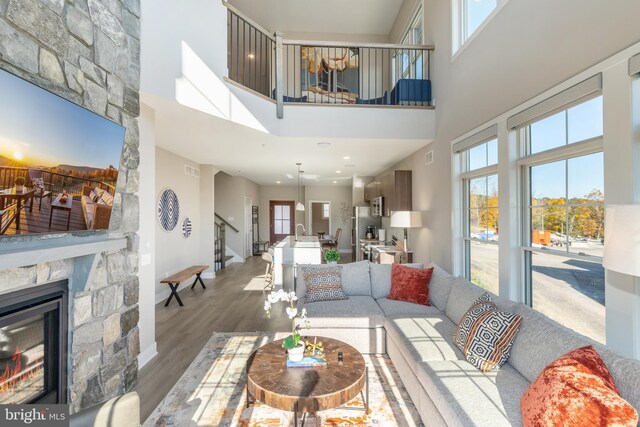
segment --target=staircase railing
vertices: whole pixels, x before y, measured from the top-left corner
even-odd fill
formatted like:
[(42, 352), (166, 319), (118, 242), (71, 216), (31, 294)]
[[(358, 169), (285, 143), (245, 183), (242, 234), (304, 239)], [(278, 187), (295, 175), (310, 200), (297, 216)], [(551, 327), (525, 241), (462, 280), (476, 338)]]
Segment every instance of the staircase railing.
[(216, 272), (220, 270), (225, 268), (226, 262), (226, 239), (225, 234), (226, 232), (225, 227), (226, 229), (225, 223), (217, 223), (216, 221), (215, 226), (214, 253), (214, 269)]
[(239, 233), (239, 230), (231, 224), (218, 214), (216, 213), (214, 213), (215, 217), (222, 223), (231, 228), (231, 229), (237, 233)]

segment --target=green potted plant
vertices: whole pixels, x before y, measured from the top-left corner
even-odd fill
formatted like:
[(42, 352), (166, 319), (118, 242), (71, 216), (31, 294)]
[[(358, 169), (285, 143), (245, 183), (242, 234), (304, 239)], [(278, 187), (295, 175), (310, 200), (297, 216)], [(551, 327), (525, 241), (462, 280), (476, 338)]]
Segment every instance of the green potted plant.
[(325, 251), (324, 256), (325, 261), (329, 264), (337, 264), (337, 263), (341, 258), (341, 256), (338, 250), (334, 249), (330, 249), (330, 250)]
[(16, 187), (16, 192), (21, 193), (24, 191), (24, 186), (26, 182), (26, 180), (23, 176), (19, 176), (15, 178), (14, 183)]
[(264, 304), (264, 309), (269, 319), (271, 311), (271, 305), (281, 301), (289, 303), (289, 306), (285, 308), (287, 314), (292, 323), (291, 331), (291, 335), (285, 338), (282, 343), (282, 347), (287, 349), (288, 357), (292, 362), (298, 362), (302, 360), (304, 356), (305, 344), (300, 338), (299, 327), (296, 323), (296, 319), (300, 319), (308, 326), (306, 308), (299, 312), (295, 306), (295, 301), (297, 301), (297, 297), (295, 292), (287, 292), (281, 289), (277, 291), (272, 291), (268, 296)]

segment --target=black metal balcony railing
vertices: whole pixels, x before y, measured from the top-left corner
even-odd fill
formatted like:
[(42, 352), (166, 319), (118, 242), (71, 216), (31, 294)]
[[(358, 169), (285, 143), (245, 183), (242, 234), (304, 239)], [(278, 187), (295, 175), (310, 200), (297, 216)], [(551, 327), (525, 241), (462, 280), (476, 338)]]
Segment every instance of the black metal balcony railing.
[(83, 185), (87, 185), (107, 191), (111, 194), (115, 194), (115, 180), (112, 184), (102, 181), (62, 174), (47, 170), (16, 167), (0, 167), (0, 191), (15, 186), (15, 181), (17, 177), (24, 177), (27, 186), (32, 186), (32, 178), (42, 178), (45, 185), (45, 190), (50, 191), (54, 194), (62, 193), (64, 189), (73, 197), (77, 199), (81, 197)]
[(277, 100), (280, 118), (282, 103), (346, 104), (431, 107), (431, 62), (433, 47), (384, 44), (363, 44), (331, 42), (284, 40), (277, 32), (274, 36), (228, 4), (228, 61), (229, 79), (272, 99)]
[(229, 9), (228, 16), (228, 71), (230, 79), (267, 97), (272, 97), (274, 82), (274, 68), (275, 38), (256, 25), (241, 17)]

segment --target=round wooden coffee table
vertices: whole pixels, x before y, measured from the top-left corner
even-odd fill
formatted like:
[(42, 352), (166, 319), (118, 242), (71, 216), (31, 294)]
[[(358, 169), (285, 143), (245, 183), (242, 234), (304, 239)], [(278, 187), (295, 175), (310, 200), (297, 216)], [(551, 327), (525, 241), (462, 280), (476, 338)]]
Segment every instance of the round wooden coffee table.
[[(327, 360), (327, 366), (307, 368), (286, 368), (287, 353), (281, 346), (283, 340), (278, 340), (265, 345), (252, 353), (246, 364), (247, 380), (247, 407), (252, 403), (250, 397), (276, 409), (294, 412), (295, 424), (297, 426), (298, 413), (315, 412), (338, 407), (348, 402), (364, 391), (364, 409), (368, 414), (368, 371), (363, 357), (355, 348), (341, 341), (324, 337), (317, 338), (324, 343), (324, 349)], [(339, 364), (338, 357), (340, 351), (343, 356), (343, 362)]]

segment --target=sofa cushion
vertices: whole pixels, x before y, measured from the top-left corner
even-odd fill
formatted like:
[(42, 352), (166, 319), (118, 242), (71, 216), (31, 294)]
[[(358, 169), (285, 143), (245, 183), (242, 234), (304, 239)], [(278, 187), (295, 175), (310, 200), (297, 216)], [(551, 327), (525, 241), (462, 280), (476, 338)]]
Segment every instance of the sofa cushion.
[(456, 278), (432, 262), (427, 267), (434, 269), (429, 286), (429, 297), (430, 303), (442, 311), (446, 310), (447, 303), (451, 289)]
[[(392, 264), (384, 264), (370, 263), (369, 266), (371, 285), (371, 295), (376, 299), (387, 298), (391, 290), (392, 282), (391, 278), (392, 272)], [(402, 264), (405, 266), (423, 269), (423, 263), (413, 263), (411, 264)]]
[(527, 379), (533, 382), (546, 366), (563, 355), (575, 349), (588, 345), (593, 345), (609, 369), (620, 392), (621, 396), (631, 404), (636, 410), (640, 410), (640, 361), (623, 356), (588, 338), (578, 334), (560, 325), (538, 312), (522, 304), (518, 304), (514, 312), (521, 315), (523, 319), (520, 330), (513, 343), (509, 363)]
[[(315, 302), (310, 304), (298, 303), (298, 310), (306, 308), (309, 323), (311, 328), (371, 328), (382, 327), (384, 323), (384, 314), (373, 298), (365, 296), (353, 296), (345, 300)], [(301, 332), (304, 336), (304, 327)]]
[(430, 305), (428, 296), (429, 290), (429, 284), (433, 272), (433, 268), (427, 269), (417, 269), (397, 264), (392, 264), (392, 287), (388, 299), (409, 302), (428, 306)]
[(344, 292), (348, 296), (371, 296), (371, 284), (369, 272), (369, 261), (364, 261), (342, 264), (342, 279)]
[(521, 400), (521, 410), (524, 426), (541, 427), (550, 425), (577, 426), (585, 426), (585, 420), (589, 420), (589, 424), (600, 426), (623, 426), (636, 427), (638, 423), (638, 414), (635, 409), (619, 395), (617, 388), (605, 364), (592, 346), (585, 346), (564, 355), (546, 367), (537, 379), (528, 388)]
[(113, 206), (114, 197), (109, 193), (107, 191), (103, 191), (100, 197), (100, 198), (104, 205), (105, 204), (109, 206)]
[(329, 268), (321, 268), (318, 266), (301, 266), (300, 271), (304, 278), (306, 288), (305, 297), (305, 303), (322, 301), (343, 300), (348, 298), (343, 293), (341, 277), (342, 266), (332, 266)]
[(399, 315), (385, 318), (385, 329), (387, 333), (387, 339), (394, 342), (412, 369), (416, 372), (417, 366), (420, 362), (438, 360), (464, 360), (464, 356), (460, 350), (453, 345), (450, 339), (455, 330), (455, 325), (443, 314), (435, 314), (426, 316), (413, 316)]
[(478, 370), (468, 362), (462, 360), (456, 361), (448, 361), (426, 361), (419, 364), (417, 368), (417, 377), (420, 382), (440, 413), (450, 426), (522, 426), (520, 411), (520, 398), (530, 383), (507, 363), (501, 370), (484, 373)]
[(447, 316), (455, 323), (458, 324), (473, 302), (479, 298), (485, 291), (469, 282), (463, 277), (460, 276), (455, 279), (450, 293), (445, 311)]
[(425, 316), (434, 315), (440, 315), (443, 313), (434, 306), (427, 306), (408, 302), (391, 300), (386, 298), (381, 298), (376, 301), (386, 316), (401, 316), (403, 315), (407, 317)]

